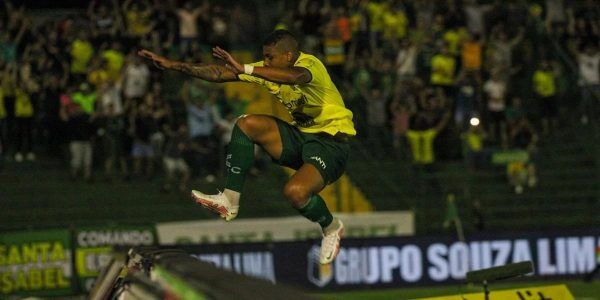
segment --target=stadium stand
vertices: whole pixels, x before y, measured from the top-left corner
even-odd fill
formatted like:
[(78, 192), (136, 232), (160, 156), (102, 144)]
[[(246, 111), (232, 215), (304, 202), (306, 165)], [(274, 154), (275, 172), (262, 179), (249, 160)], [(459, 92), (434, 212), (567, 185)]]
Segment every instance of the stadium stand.
[[(47, 2), (17, 3), (6, 1), (2, 11), (2, 24), (6, 30), (2, 63), (4, 95), (2, 121), (3, 178), (5, 205), (36, 206), (24, 214), (14, 206), (3, 212), (12, 222), (6, 227), (38, 226), (26, 219), (77, 221), (66, 216), (81, 215), (82, 220), (111, 220), (110, 212), (121, 204), (136, 205), (146, 202), (145, 214), (127, 217), (128, 222), (156, 220), (159, 211), (173, 204), (175, 196), (154, 193), (163, 180), (160, 153), (164, 151), (166, 130), (185, 120), (186, 109), (181, 100), (182, 83), (190, 80), (181, 74), (167, 73), (164, 77), (149, 67), (146, 80), (162, 84), (160, 94), (152, 96), (149, 82), (142, 88), (142, 98), (160, 97), (166, 100), (166, 106), (153, 108), (157, 112), (166, 111), (166, 115), (148, 128), (152, 137), (154, 177), (149, 179), (136, 174), (129, 148), (137, 133), (125, 129), (135, 111), (131, 95), (124, 89), (124, 111), (132, 113), (116, 136), (117, 154), (105, 145), (112, 140), (99, 120), (107, 113), (91, 106), (98, 131), (90, 133), (93, 161), (89, 186), (67, 179), (61, 171), (71, 159), (67, 149), (68, 124), (61, 120), (58, 111), (67, 109), (70, 100), (76, 102), (81, 81), (97, 88), (96, 97), (109, 97), (99, 88), (104, 75), (101, 54), (108, 60), (108, 74), (111, 61), (120, 69), (120, 59), (125, 59), (123, 68), (134, 65), (132, 53), (139, 46), (153, 47), (184, 59), (210, 59), (203, 50), (218, 40), (236, 49), (235, 55), (244, 61), (252, 61), (256, 51), (255, 38), (275, 27), (295, 30), (304, 40), (306, 48), (320, 55), (329, 65), (355, 116), (359, 132), (348, 174), (351, 183), (365, 194), (371, 205), (338, 204), (348, 211), (372, 207), (378, 210), (416, 209), (419, 232), (435, 232), (441, 229), (443, 210), (429, 209), (442, 206), (447, 193), (458, 194), (460, 209), (468, 221), (472, 201), (479, 200), (483, 208), (488, 229), (546, 227), (558, 224), (573, 227), (597, 224), (597, 220), (584, 214), (598, 208), (598, 149), (592, 141), (597, 141), (597, 82), (585, 82), (581, 64), (582, 54), (593, 62), (598, 56), (596, 20), (585, 13), (590, 3), (566, 4), (566, 15), (557, 18), (554, 7), (522, 2), (509, 6), (484, 2), (425, 4), (408, 1), (393, 4), (387, 1), (353, 2), (345, 6), (335, 0), (315, 11), (309, 1), (281, 2), (278, 10), (294, 12), (291, 19), (265, 14), (260, 3), (196, 5), (198, 27), (194, 52), (181, 49), (178, 13), (185, 10), (183, 3), (169, 1), (164, 5), (147, 2), (140, 6), (132, 6), (127, 2), (91, 2), (87, 5), (59, 1), (51, 10)], [(505, 98), (517, 96), (523, 99), (523, 108), (539, 139), (535, 156), (538, 176), (529, 184), (537, 186), (521, 194), (511, 193), (503, 167), (486, 166), (465, 173), (467, 156), (460, 135), (467, 128), (466, 119), (479, 116), (484, 129), (483, 152), (487, 157), (510, 146), (502, 136), (508, 135), (509, 127), (495, 137), (485, 108), (491, 100), (486, 98), (483, 84), (492, 73), (499, 73), (508, 86)], [(236, 113), (266, 111), (286, 119), (285, 111), (271, 100), (266, 92), (243, 84), (227, 84), (224, 89), (190, 82), (195, 98), (215, 94), (211, 109), (219, 115), (231, 110)], [(394, 125), (416, 130), (448, 111), (453, 117), (433, 141), (433, 163), (413, 164), (409, 143), (400, 127), (400, 137), (393, 143)], [(546, 122), (545, 107), (553, 108), (535, 99), (537, 63), (521, 64), (528, 59), (534, 62), (550, 61), (555, 75), (553, 101), (557, 102), (559, 123)], [(436, 53), (445, 44), (456, 63), (449, 86), (440, 85), (433, 78), (437, 69), (430, 68)], [(213, 176), (222, 177), (216, 167), (202, 164), (191, 151), (185, 156), (193, 171), (193, 184), (213, 186)], [(224, 31), (230, 36), (224, 41), (209, 28), (223, 21), (222, 9), (228, 9), (238, 17), (228, 19)], [(285, 213), (282, 206), (268, 203), (248, 213), (246, 217)], [(138, 11), (152, 12), (160, 23), (136, 23), (129, 18)], [(280, 199), (278, 191), (248, 191), (248, 199)], [(187, 213), (189, 206), (175, 205), (168, 215), (175, 219), (196, 217)], [(331, 42), (337, 38), (346, 43), (341, 56), (329, 57)], [(79, 211), (94, 203), (107, 214), (94, 218)], [(15, 110), (14, 99), (20, 99), (34, 108), (31, 114)], [(380, 90), (383, 104), (371, 105), (372, 95), (364, 94), (365, 89)], [(407, 107), (396, 123), (392, 119), (392, 103)], [(275, 180), (284, 180), (285, 174), (275, 169), (262, 170), (259, 164), (256, 173), (275, 174)], [(57, 181), (18, 183), (23, 176), (51, 178)], [(541, 218), (513, 223), (532, 211), (540, 212)], [(116, 72), (106, 84), (118, 90), (121, 77)], [(437, 94), (432, 110), (423, 105), (421, 97), (432, 97)], [(531, 26), (520, 28), (517, 22), (502, 22), (504, 14)], [(251, 13), (260, 16), (259, 26), (247, 26)], [(482, 53), (465, 53), (471, 44), (484, 48)], [(497, 47), (503, 39), (511, 41), (509, 52)], [(544, 216), (558, 213), (557, 222), (547, 223)], [(45, 196), (30, 201), (27, 191)], [(120, 159), (125, 159), (121, 175), (117, 176)], [(485, 23), (471, 14), (488, 15)], [(135, 200), (142, 190), (148, 191), (143, 200)], [(65, 193), (57, 186), (73, 188), (73, 193)], [(466, 59), (475, 59), (475, 65), (464, 65)], [(331, 199), (330, 206), (347, 200)], [(71, 208), (52, 209), (58, 203)], [(505, 107), (511, 108), (511, 102), (503, 99)], [(315, 31), (311, 20), (321, 28)], [(269, 180), (269, 175), (255, 180)], [(111, 199), (104, 197), (110, 189)]]
[[(22, 230), (107, 225), (135, 225), (174, 221), (214, 219), (213, 215), (191, 203), (189, 189), (215, 191), (222, 183), (223, 135), (234, 116), (260, 112), (288, 119), (287, 111), (264, 90), (243, 83), (207, 84), (175, 72), (163, 72), (151, 65), (141, 64), (134, 53), (141, 46), (176, 59), (191, 61), (210, 61), (210, 46), (220, 45), (244, 63), (261, 59), (260, 40), (275, 28), (286, 28), (302, 39), (303, 49), (323, 59), (353, 115), (359, 135), (352, 142), (352, 151), (346, 175), (323, 194), (332, 211), (351, 212), (409, 210), (414, 212), (416, 235), (453, 235), (448, 226), (447, 198), (453, 199), (466, 234), (512, 231), (598, 228), (600, 224), (600, 78), (600, 9), (595, 1), (490, 1), (353, 0), (239, 1), (120, 1), (4, 1), (0, 6), (0, 224), (0, 233)], [(257, 160), (246, 186), (239, 218), (278, 217), (296, 214), (277, 188), (284, 184), (290, 172), (269, 163), (267, 155), (257, 150)], [(163, 159), (169, 154), (183, 159), (191, 170), (191, 179), (167, 180)], [(177, 152), (170, 144), (181, 124), (186, 124), (191, 133)], [(195, 124), (194, 110), (209, 121)]]

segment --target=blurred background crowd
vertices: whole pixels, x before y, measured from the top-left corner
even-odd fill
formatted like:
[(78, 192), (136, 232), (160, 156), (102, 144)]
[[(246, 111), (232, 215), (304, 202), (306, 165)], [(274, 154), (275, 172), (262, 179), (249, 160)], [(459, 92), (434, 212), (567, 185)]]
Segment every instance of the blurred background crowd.
[[(140, 60), (134, 53), (143, 47), (174, 59), (197, 62), (210, 61), (210, 48), (217, 45), (237, 53), (241, 59), (261, 60), (260, 40), (273, 29), (286, 28), (302, 40), (302, 50), (322, 58), (352, 111), (359, 135), (357, 140), (368, 146), (374, 158), (391, 156), (429, 171), (437, 160), (465, 160), (472, 170), (485, 167), (491, 149), (525, 152), (530, 159), (513, 165), (506, 171), (517, 193), (523, 192), (523, 185), (536, 186), (535, 154), (538, 143), (564, 125), (563, 115), (572, 112), (583, 125), (598, 118), (600, 85), (599, 68), (600, 11), (595, 1), (538, 0), (534, 1), (419, 0), (277, 1), (136, 1), (104, 0), (67, 4), (62, 8), (41, 7), (47, 2), (5, 0), (0, 8), (0, 149), (3, 160), (19, 162), (58, 158), (69, 164), (73, 178), (89, 180), (141, 180), (164, 172), (163, 191), (178, 187), (185, 190), (191, 176), (212, 182), (221, 174), (219, 161), (234, 121), (260, 95), (252, 93), (225, 93), (222, 87), (161, 70)], [(43, 8), (44, 15), (36, 14), (36, 8)], [(255, 174), (262, 169), (258, 163)]]

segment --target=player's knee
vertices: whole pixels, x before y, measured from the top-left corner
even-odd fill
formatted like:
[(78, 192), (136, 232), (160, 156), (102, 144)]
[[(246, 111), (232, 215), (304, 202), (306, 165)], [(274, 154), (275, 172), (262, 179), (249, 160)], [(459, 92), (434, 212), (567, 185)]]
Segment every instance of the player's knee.
[(268, 127), (263, 116), (251, 115), (244, 115), (236, 120), (236, 125), (247, 135), (251, 137), (259, 135)]
[(298, 208), (303, 207), (310, 195), (310, 193), (308, 189), (302, 185), (297, 183), (289, 183), (285, 185), (284, 190), (284, 195), (291, 203), (293, 207)]
[(245, 132), (250, 132), (254, 130), (258, 125), (255, 116), (249, 115), (242, 115), (237, 119), (236, 124), (237, 126)]

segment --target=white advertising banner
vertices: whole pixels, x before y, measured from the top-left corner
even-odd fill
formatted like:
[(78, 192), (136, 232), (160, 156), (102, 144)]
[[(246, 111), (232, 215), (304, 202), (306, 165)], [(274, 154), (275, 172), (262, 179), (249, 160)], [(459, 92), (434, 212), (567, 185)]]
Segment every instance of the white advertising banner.
[[(163, 245), (184, 244), (240, 243), (249, 242), (297, 241), (321, 237), (321, 231), (318, 225), (300, 216), (287, 217), (248, 219), (237, 219), (231, 222), (225, 222), (221, 220), (172, 222), (160, 223), (156, 225), (159, 244)], [(391, 212), (349, 213), (336, 213), (335, 216), (341, 219), (345, 226), (345, 237), (363, 238), (368, 237), (388, 237), (414, 235), (414, 214), (410, 211), (389, 211)]]

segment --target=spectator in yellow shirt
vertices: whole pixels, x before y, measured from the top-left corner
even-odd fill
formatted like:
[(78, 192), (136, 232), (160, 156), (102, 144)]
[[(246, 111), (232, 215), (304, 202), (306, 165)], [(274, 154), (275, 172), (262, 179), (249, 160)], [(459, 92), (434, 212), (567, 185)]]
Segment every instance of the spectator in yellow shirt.
[(444, 91), (446, 97), (452, 98), (453, 92), (453, 88), (455, 81), (456, 59), (450, 54), (449, 49), (447, 45), (443, 45), (440, 52), (432, 57), (431, 62), (431, 73), (430, 82), (432, 85), (441, 87)]
[(396, 40), (400, 40), (407, 36), (408, 19), (402, 7), (396, 5), (390, 9), (385, 11), (382, 17), (384, 26), (383, 31), (384, 39), (391, 41)]
[(109, 79), (115, 82), (120, 78), (120, 73), (124, 64), (125, 56), (121, 50), (121, 44), (117, 41), (112, 41), (110, 48), (105, 50), (101, 53), (101, 57), (107, 62), (106, 69)]
[(481, 125), (473, 121), (465, 132), (460, 135), (463, 140), (463, 144), (464, 156), (468, 166), (472, 170), (477, 170), (482, 169), (485, 163), (485, 154), (483, 145), (486, 138), (486, 134)]
[(30, 98), (29, 92), (25, 87), (24, 83), (20, 81), (15, 90), (15, 103), (14, 110), (16, 129), (16, 146), (15, 161), (22, 162), (24, 158), (23, 153), (27, 153), (26, 156), (27, 160), (31, 161), (35, 160), (35, 156), (32, 151), (32, 142), (33, 120), (34, 112), (33, 105)]
[(370, 46), (372, 50), (377, 49), (377, 47), (381, 41), (383, 31), (385, 26), (383, 18), (384, 12), (389, 9), (388, 4), (382, 1), (368, 1), (367, 7), (366, 5), (369, 20), (370, 38)]
[(457, 57), (460, 53), (461, 47), (464, 41), (468, 39), (468, 33), (465, 27), (454, 26), (446, 31), (443, 36), (443, 40), (447, 43), (449, 50), (450, 54)]
[(90, 84), (94, 86), (94, 90), (99, 90), (100, 86), (111, 79), (109, 77), (107, 63), (105, 60), (96, 59), (93, 66), (88, 74), (87, 80)]
[(553, 68), (551, 64), (548, 60), (544, 60), (538, 67), (533, 76), (533, 85), (536, 98), (541, 111), (543, 135), (549, 134), (551, 130), (555, 130), (558, 126), (558, 121), (557, 119), (558, 111), (556, 79), (558, 74)]
[(94, 49), (85, 32), (84, 31), (80, 31), (77, 38), (72, 42), (70, 47), (71, 63), (71, 73), (75, 80), (79, 83), (84, 81), (87, 73), (90, 61), (92, 58), (94, 53)]
[(126, 22), (127, 26), (127, 33), (132, 37), (136, 38), (140, 38), (150, 33), (152, 29), (153, 25), (150, 19), (152, 12), (152, 7), (148, 1), (136, 1), (132, 4), (132, 0), (128, 0), (123, 3), (122, 9), (125, 13)]
[[(12, 63), (0, 65), (0, 89), (0, 133), (1, 153), (8, 153), (9, 144), (10, 140), (8, 139), (9, 135), (9, 121), (13, 116), (14, 106), (14, 98), (16, 75), (16, 65)], [(0, 59), (0, 64), (3, 63)]]

